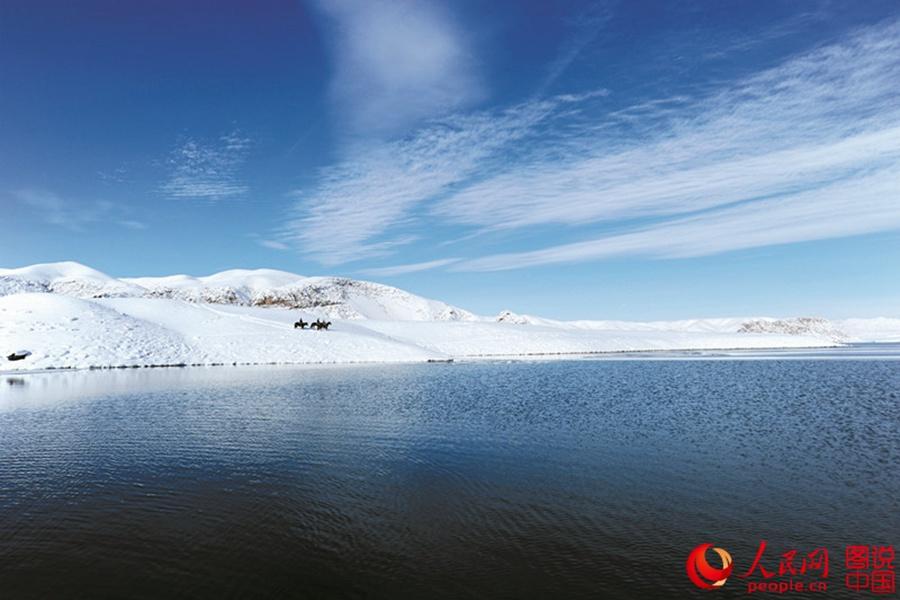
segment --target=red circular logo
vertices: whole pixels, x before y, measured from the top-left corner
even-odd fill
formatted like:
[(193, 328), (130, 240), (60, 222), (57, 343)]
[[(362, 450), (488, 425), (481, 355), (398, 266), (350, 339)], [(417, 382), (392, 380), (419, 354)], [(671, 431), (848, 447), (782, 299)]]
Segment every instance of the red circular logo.
[[(722, 586), (730, 575), (733, 568), (731, 555), (727, 551), (710, 543), (698, 545), (689, 555), (686, 564), (687, 574), (690, 579), (699, 589), (715, 589)], [(711, 548), (718, 555), (722, 563), (722, 568), (716, 568), (710, 565), (706, 556), (706, 551)]]

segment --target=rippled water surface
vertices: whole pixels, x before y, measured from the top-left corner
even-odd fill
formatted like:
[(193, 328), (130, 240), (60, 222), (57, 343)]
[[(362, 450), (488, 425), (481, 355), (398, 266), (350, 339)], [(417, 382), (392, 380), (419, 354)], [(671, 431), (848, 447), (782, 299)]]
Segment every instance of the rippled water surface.
[[(705, 541), (729, 549), (739, 570), (748, 568), (760, 540), (768, 540), (767, 567), (776, 568), (780, 552), (828, 547), (831, 553), (830, 597), (861, 598), (843, 589), (843, 554), (846, 544), (900, 544), (900, 365), (890, 348), (856, 360), (769, 356), (770, 360), (601, 360), (334, 368), (176, 369), (0, 376), (0, 598), (132, 597), (141, 598), (301, 597), (394, 598), (671, 598), (706, 596), (686, 578), (684, 560), (693, 547)], [(733, 576), (716, 597), (745, 596), (745, 584)]]

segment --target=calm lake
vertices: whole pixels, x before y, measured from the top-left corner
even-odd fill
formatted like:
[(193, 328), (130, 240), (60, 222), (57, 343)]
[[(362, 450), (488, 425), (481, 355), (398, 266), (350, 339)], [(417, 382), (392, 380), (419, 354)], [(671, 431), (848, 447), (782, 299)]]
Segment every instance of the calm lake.
[[(866, 598), (845, 588), (844, 548), (850, 544), (900, 545), (900, 347), (879, 345), (826, 351), (505, 363), (497, 362), (361, 367), (152, 369), (0, 376), (0, 596), (4, 598), (662, 598), (746, 596), (746, 581), (736, 576), (749, 568), (761, 540), (767, 540), (764, 567), (777, 571), (780, 554), (795, 548), (801, 556), (823, 546), (830, 552), (829, 598)], [(704, 541), (729, 550), (736, 571), (720, 591), (702, 592), (685, 575), (685, 557)]]

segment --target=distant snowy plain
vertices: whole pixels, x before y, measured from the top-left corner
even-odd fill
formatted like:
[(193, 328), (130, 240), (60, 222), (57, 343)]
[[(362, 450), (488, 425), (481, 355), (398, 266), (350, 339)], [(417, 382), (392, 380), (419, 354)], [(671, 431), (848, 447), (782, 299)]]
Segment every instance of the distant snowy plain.
[[(666, 322), (556, 321), (504, 311), (496, 317), (485, 317), (385, 285), (342, 278), (302, 276), (275, 270), (233, 270), (206, 277), (179, 275), (169, 277), (117, 279), (77, 263), (63, 262), (0, 270), (0, 371), (178, 365), (359, 363), (414, 362), (455, 359), (549, 357), (592, 353), (676, 350), (811, 348), (860, 341), (900, 341), (900, 319), (851, 319), (847, 320), (750, 318), (686, 320)], [(333, 322), (329, 331), (297, 330), (292, 324), (300, 318), (308, 322), (320, 318)], [(22, 349), (33, 353), (23, 361), (7, 361), (6, 356)]]

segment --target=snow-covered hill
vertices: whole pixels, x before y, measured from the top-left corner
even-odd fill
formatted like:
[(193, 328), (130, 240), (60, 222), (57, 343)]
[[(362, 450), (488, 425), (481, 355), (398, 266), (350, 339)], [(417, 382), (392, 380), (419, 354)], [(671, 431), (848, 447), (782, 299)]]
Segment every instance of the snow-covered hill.
[(125, 282), (139, 286), (145, 290), (144, 295), (151, 297), (179, 299), (192, 302), (199, 302), (250, 305), (255, 295), (284, 286), (296, 283), (303, 280), (302, 276), (282, 271), (267, 269), (257, 270), (231, 270), (204, 277), (195, 277), (187, 275), (178, 275), (159, 277), (123, 278)]
[(325, 363), (422, 361), (438, 356), (433, 352), (381, 335), (360, 335), (353, 326), (336, 327), (334, 331), (320, 332), (293, 330), (292, 323), (298, 316), (297, 311), (181, 302), (167, 299), (129, 298), (80, 299), (56, 294), (31, 293), (0, 297), (0, 348), (15, 345), (34, 353), (26, 360), (1, 364), (0, 370), (196, 364), (201, 365), (244, 363)]
[(794, 335), (814, 335), (827, 337), (836, 341), (843, 341), (847, 339), (848, 335), (833, 323), (823, 318), (813, 317), (801, 317), (790, 319), (757, 319), (744, 322), (738, 330), (741, 333), (772, 333)]
[[(589, 321), (559, 321), (505, 311), (493, 319), (381, 284), (336, 277), (306, 277), (278, 270), (232, 270), (205, 277), (181, 276), (117, 279), (77, 263), (66, 262), (0, 270), (0, 353), (4, 356), (21, 349), (33, 353), (23, 360), (0, 362), (0, 370), (189, 364), (365, 362), (421, 361), (465, 357), (555, 356), (582, 353), (659, 350), (700, 350), (822, 347), (844, 341), (900, 341), (900, 319), (850, 319), (838, 322), (812, 318), (786, 319), (760, 318), (701, 319), (663, 322)], [(309, 322), (321, 317), (334, 322), (328, 332), (294, 329), (293, 322), (301, 318)]]
[(35, 265), (18, 269), (0, 269), (0, 296), (26, 292), (47, 292), (82, 298), (138, 297), (173, 299), (201, 303), (253, 306), (276, 306), (306, 310), (318, 317), (334, 319), (379, 319), (425, 321), (436, 320), (472, 320), (477, 318), (467, 311), (435, 300), (426, 299), (393, 287), (370, 282), (334, 277), (306, 277), (288, 272), (269, 269), (246, 270), (240, 269), (225, 271), (205, 277), (182, 275), (117, 279), (75, 262), (62, 262)]
[(48, 292), (84, 298), (139, 296), (144, 294), (146, 290), (125, 281), (114, 278), (76, 262), (61, 262), (57, 263), (39, 264), (16, 269), (0, 269), (0, 296), (26, 292)]

